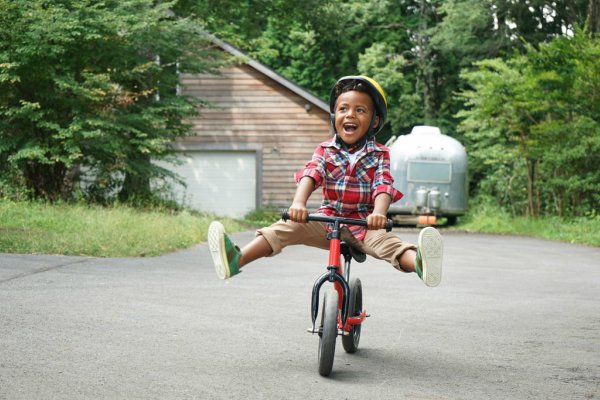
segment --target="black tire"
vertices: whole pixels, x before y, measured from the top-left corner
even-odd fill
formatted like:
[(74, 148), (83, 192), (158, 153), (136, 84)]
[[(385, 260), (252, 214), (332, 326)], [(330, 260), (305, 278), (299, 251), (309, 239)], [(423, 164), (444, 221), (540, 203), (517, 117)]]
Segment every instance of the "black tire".
[(338, 293), (332, 288), (325, 291), (321, 314), (321, 322), (318, 355), (319, 373), (323, 376), (328, 376), (331, 372), (334, 359), (336, 339), (338, 331), (337, 327), (338, 305)]
[[(362, 311), (362, 285), (360, 279), (356, 277), (352, 277), (349, 284), (350, 290), (350, 294), (348, 314), (349, 317), (358, 317)], [(347, 353), (355, 353), (358, 349), (362, 325), (358, 324), (353, 326), (350, 332), (350, 335), (342, 335), (342, 343), (344, 348)]]

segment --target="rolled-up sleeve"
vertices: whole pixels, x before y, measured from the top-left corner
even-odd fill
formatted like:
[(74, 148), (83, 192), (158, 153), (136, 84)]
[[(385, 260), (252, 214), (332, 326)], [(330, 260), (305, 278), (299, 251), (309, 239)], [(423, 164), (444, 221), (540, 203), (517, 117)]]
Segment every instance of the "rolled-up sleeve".
[(315, 189), (319, 187), (322, 183), (323, 179), (325, 176), (325, 164), (324, 149), (320, 144), (316, 149), (313, 155), (311, 160), (306, 164), (304, 168), (296, 172), (294, 176), (297, 183), (299, 183), (302, 178), (306, 176), (311, 177), (315, 182)]
[(379, 160), (379, 164), (376, 171), (372, 186), (372, 197), (373, 199), (381, 193), (386, 193), (390, 195), (392, 199), (392, 203), (397, 201), (404, 197), (402, 193), (393, 187), (393, 183), (394, 181), (390, 171), (390, 160), (388, 152), (382, 152)]

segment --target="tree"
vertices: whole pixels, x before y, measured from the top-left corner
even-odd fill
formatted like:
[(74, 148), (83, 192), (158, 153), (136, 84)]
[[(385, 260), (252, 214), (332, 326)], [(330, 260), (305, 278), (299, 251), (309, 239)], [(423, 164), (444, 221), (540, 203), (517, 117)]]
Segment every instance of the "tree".
[[(276, 27), (276, 22), (269, 18), (269, 24), (260, 39), (256, 41), (257, 45), (255, 55), (272, 68), (277, 70), (289, 79), (304, 87), (320, 88), (325, 86), (324, 82), (330, 80), (329, 71), (322, 66), (327, 64), (318, 42), (318, 33), (309, 27), (304, 27), (296, 22), (291, 23), (284, 33)], [(323, 98), (327, 94), (317, 89)]]
[(515, 213), (537, 216), (542, 214), (581, 215), (600, 208), (600, 173), (597, 167), (600, 157), (600, 71), (597, 61), (600, 56), (600, 41), (578, 29), (573, 38), (560, 37), (538, 47), (527, 46), (525, 55), (518, 54), (507, 60), (486, 60), (477, 63), (478, 70), (463, 73), (463, 78), (473, 87), (462, 94), (469, 108), (458, 114), (464, 119), (460, 126), (468, 140), (467, 146), (471, 157), (471, 166), (482, 192), (495, 196), (502, 205), (512, 206)]
[(120, 191), (121, 199), (149, 195), (149, 178), (167, 175), (167, 171), (151, 163), (149, 159), (165, 157), (168, 152), (166, 143), (178, 136), (185, 135), (188, 129), (184, 119), (197, 112), (197, 100), (177, 95), (178, 69), (193, 72), (210, 71), (221, 62), (202, 40), (196, 22), (186, 18), (176, 18), (171, 10), (172, 2), (157, 3), (151, 0), (103, 1), (80, 0), (15, 2), (0, 0), (0, 162), (5, 170), (17, 171), (34, 195), (52, 200), (69, 198), (80, 167), (93, 171), (93, 178), (88, 187), (103, 196), (115, 190)]
[(596, 37), (600, 31), (600, 7), (597, 0), (589, 0), (588, 13), (588, 20), (586, 21), (587, 27), (587, 31), (592, 37)]
[(411, 84), (406, 77), (403, 72), (406, 65), (406, 60), (387, 45), (383, 43), (375, 43), (359, 56), (358, 69), (360, 73), (373, 77), (382, 87), (386, 88), (386, 95), (389, 110), (388, 115), (390, 128), (379, 134), (378, 139), (384, 142), (389, 137), (391, 132), (400, 132), (420, 122), (417, 118), (420, 113), (418, 110), (420, 105), (419, 98), (411, 94)]

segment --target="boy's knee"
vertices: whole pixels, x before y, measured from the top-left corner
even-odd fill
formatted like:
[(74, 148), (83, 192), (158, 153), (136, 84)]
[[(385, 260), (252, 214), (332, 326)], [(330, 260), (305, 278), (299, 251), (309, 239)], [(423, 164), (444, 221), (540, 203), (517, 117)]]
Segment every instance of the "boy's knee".
[(274, 256), (282, 252), (283, 246), (280, 240), (274, 230), (269, 227), (265, 227), (267, 228), (262, 228), (256, 231), (256, 236), (262, 236), (267, 242), (272, 249), (272, 253), (266, 256), (270, 257)]

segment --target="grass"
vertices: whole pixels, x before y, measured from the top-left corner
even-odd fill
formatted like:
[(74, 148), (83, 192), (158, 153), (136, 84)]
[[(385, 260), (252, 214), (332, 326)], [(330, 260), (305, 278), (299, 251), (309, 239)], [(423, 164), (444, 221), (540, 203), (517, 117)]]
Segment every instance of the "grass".
[(570, 243), (582, 244), (600, 247), (600, 215), (593, 214), (589, 216), (571, 219), (565, 219), (557, 217), (531, 218), (525, 217), (514, 217), (497, 206), (490, 204), (481, 203), (470, 206), (470, 212), (465, 218), (461, 219), (458, 229), (470, 232), (506, 234), (529, 236)]
[[(0, 199), (0, 252), (30, 254), (54, 254), (108, 257), (154, 256), (189, 247), (205, 241), (208, 225), (216, 217), (212, 215), (185, 211), (176, 212), (164, 209), (141, 210), (122, 205), (110, 207), (91, 206), (80, 204), (51, 204), (36, 202), (16, 202)], [(493, 205), (479, 204), (472, 206), (469, 215), (461, 219), (457, 229), (472, 232), (509, 234), (539, 237), (566, 242), (600, 246), (600, 216), (595, 215), (570, 221), (557, 218), (530, 219), (526, 218), (515, 218)], [(279, 218), (279, 210), (265, 209), (249, 213), (244, 220), (220, 219), (229, 233), (271, 224)]]
[(245, 222), (254, 226), (261, 227), (268, 226), (276, 222), (281, 218), (282, 210), (274, 208), (263, 208), (252, 211), (245, 215), (244, 220)]
[[(36, 202), (16, 202), (0, 200), (0, 252), (14, 253), (79, 255), (109, 257), (134, 256), (154, 256), (189, 247), (206, 240), (207, 227), (214, 217), (208, 214), (191, 213), (187, 211), (173, 212), (158, 209), (141, 211), (127, 206), (103, 207), (97, 206), (60, 204), (56, 205)], [(227, 230), (233, 232), (248, 229), (248, 225), (242, 222), (229, 219), (221, 219)]]

